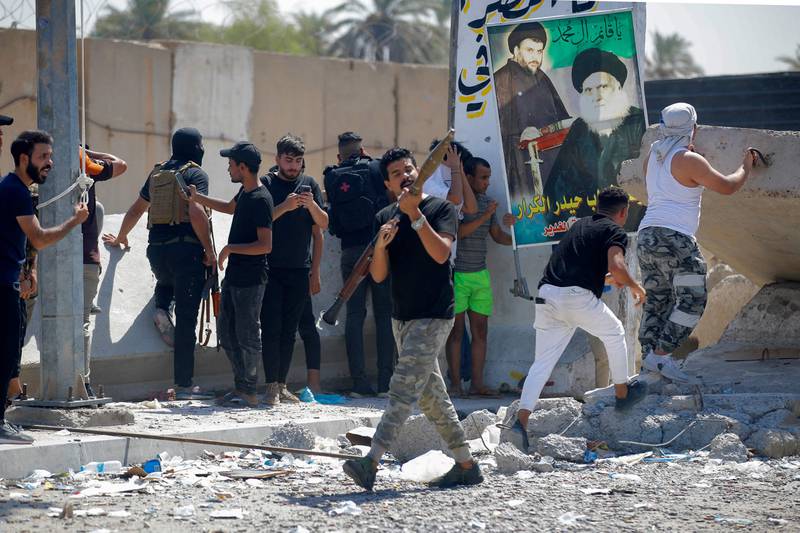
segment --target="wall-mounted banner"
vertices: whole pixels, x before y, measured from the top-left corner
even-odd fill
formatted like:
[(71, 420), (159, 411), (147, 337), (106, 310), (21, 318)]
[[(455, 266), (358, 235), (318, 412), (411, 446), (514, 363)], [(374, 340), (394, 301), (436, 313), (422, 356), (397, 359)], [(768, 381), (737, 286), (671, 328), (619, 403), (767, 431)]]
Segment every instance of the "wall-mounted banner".
[[(615, 183), (622, 161), (638, 157), (646, 119), (640, 64), (643, 60), (644, 8), (616, 2), (513, 1), (497, 2), (471, 1), (463, 3), (459, 21), (458, 72), (455, 121), (457, 138), (492, 165), (495, 187), (502, 184), (507, 196), (509, 211), (519, 219), (513, 230), (516, 247), (555, 243), (576, 219), (594, 213), (598, 190)], [(634, 231), (645, 209), (635, 201), (626, 230)]]

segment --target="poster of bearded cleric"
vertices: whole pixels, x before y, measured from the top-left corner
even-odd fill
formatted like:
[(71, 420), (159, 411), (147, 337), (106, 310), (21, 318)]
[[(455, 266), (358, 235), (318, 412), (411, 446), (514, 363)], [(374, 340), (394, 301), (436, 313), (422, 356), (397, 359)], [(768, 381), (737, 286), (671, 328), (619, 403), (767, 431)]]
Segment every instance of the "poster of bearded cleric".
[[(616, 183), (622, 161), (638, 157), (641, 140), (646, 128), (646, 116), (637, 56), (632, 12), (625, 10), (575, 16), (556, 17), (514, 24), (487, 25), (492, 72), (500, 127), (510, 210), (519, 220), (513, 229), (516, 246), (547, 244), (557, 241), (576, 219), (593, 214), (599, 190)], [(634, 232), (644, 212), (644, 207), (636, 201), (631, 207), (626, 230)]]

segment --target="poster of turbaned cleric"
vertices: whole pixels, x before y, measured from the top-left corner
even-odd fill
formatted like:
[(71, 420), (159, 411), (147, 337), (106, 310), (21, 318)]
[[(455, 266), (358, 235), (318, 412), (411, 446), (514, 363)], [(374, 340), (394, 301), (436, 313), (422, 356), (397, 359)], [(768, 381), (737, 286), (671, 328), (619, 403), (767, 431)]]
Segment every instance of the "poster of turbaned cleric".
[[(557, 241), (576, 219), (593, 214), (599, 190), (615, 184), (622, 161), (638, 157), (641, 140), (646, 128), (646, 115), (636, 47), (633, 16), (630, 10), (555, 17), (509, 24), (487, 24), (491, 76), (493, 80), (510, 211), (519, 219), (513, 230), (516, 246), (540, 245)], [(645, 208), (636, 201), (630, 210), (627, 231), (635, 231)]]

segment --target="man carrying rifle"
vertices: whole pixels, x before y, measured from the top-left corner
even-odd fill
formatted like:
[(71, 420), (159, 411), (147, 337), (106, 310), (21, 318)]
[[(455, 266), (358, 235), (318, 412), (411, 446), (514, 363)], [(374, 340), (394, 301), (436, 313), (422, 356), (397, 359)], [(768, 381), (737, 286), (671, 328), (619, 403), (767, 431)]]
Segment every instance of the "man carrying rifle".
[(398, 199), (398, 203), (382, 209), (376, 217), (380, 228), (369, 271), (374, 281), (381, 282), (391, 274), (393, 306), (393, 330), (398, 349), (399, 357), (389, 388), (389, 402), (375, 433), (371, 449), (367, 457), (345, 461), (343, 469), (359, 486), (372, 491), (379, 461), (391, 445), (416, 402), (433, 423), (457, 462), (450, 471), (431, 484), (440, 487), (477, 484), (483, 481), (478, 464), (473, 460), (455, 410), (450, 400), (437, 360), (454, 322), (454, 294), (449, 258), (457, 230), (457, 214), (454, 205), (442, 199), (420, 194), (415, 185), (419, 172), (411, 152), (402, 148), (392, 148), (383, 155), (380, 166), (387, 187)]
[(223, 270), (226, 261), (230, 255), (229, 266), (222, 285), (222, 301), (218, 329), (221, 344), (230, 360), (234, 376), (234, 389), (221, 400), (224, 405), (257, 407), (258, 401), (256, 394), (258, 361), (261, 355), (260, 320), (261, 307), (268, 274), (267, 255), (272, 249), (272, 232), (273, 204), (271, 195), (259, 181), (258, 174), (261, 158), (260, 152), (252, 143), (238, 142), (232, 148), (220, 151), (220, 155), (229, 159), (228, 169), (232, 183), (241, 183), (242, 187), (233, 199), (226, 201), (209, 197), (198, 192), (194, 185), (188, 186), (189, 199), (211, 209), (233, 215), (228, 243), (219, 253), (218, 261), (219, 269)]

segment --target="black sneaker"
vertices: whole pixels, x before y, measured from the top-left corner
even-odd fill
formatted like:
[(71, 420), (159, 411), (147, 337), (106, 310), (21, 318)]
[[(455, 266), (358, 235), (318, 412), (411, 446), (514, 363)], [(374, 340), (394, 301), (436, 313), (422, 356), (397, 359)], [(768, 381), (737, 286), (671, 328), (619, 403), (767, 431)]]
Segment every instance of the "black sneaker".
[(368, 491), (372, 491), (375, 482), (377, 470), (377, 466), (370, 457), (362, 457), (353, 459), (346, 460), (343, 465), (343, 470), (347, 476), (351, 478), (356, 484)]
[(33, 444), (34, 440), (33, 438), (17, 429), (17, 428), (6, 422), (0, 425), (0, 444)]
[(480, 483), (484, 480), (477, 462), (473, 462), (471, 468), (467, 469), (462, 468), (459, 464), (455, 464), (445, 475), (431, 482), (428, 486), (442, 488), (449, 488), (461, 485), (476, 485)]
[(365, 397), (375, 397), (376, 393), (372, 387), (367, 383), (355, 383), (354, 387), (350, 393), (350, 396), (357, 399)]
[(634, 405), (646, 397), (648, 389), (648, 386), (646, 382), (641, 382), (637, 380), (634, 380), (627, 384), (628, 390), (627, 395), (625, 399), (616, 398), (615, 409), (622, 411), (627, 411)]

